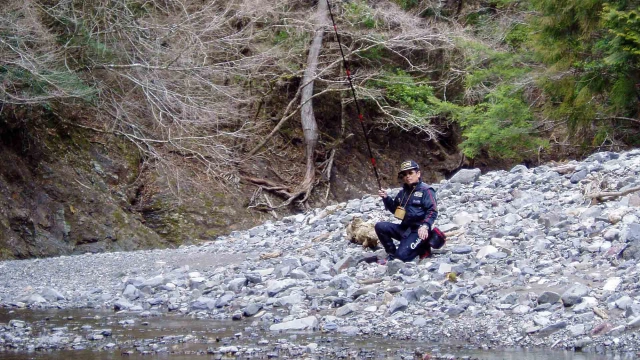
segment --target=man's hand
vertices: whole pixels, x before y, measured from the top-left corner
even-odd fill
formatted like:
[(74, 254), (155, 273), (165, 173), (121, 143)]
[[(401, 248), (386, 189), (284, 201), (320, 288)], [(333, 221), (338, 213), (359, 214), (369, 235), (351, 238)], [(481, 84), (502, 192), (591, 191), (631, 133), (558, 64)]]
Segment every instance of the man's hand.
[(388, 196), (386, 190), (382, 189), (379, 189), (378, 194), (381, 198), (386, 198)]
[(429, 229), (428, 227), (423, 225), (424, 226), (419, 227), (418, 231), (418, 235), (421, 240), (426, 240), (428, 237), (429, 233)]

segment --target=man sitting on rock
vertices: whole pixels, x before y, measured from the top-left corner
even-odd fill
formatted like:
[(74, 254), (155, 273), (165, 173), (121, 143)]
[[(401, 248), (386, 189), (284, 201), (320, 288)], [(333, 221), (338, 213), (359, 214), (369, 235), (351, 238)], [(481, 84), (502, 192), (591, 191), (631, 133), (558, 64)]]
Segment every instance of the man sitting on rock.
[[(393, 200), (389, 197), (386, 190), (380, 188), (379, 195), (383, 201), (385, 208), (394, 214), (402, 222), (398, 224), (389, 222), (377, 222), (374, 229), (388, 256), (386, 260), (381, 260), (380, 264), (385, 264), (389, 260), (398, 259), (404, 261), (411, 261), (417, 256), (426, 257), (430, 255), (430, 247), (427, 241), (432, 226), (438, 215), (436, 198), (434, 189), (428, 185), (422, 182), (418, 164), (414, 161), (410, 160), (402, 162), (398, 174), (405, 184)], [(395, 245), (393, 239), (400, 240), (399, 247)]]

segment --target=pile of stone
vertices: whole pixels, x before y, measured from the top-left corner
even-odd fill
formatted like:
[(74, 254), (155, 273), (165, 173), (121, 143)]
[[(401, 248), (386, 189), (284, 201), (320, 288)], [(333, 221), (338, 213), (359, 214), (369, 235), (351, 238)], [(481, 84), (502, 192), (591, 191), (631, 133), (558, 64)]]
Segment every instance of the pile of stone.
[[(640, 197), (635, 190), (640, 184), (640, 149), (624, 153), (597, 153), (580, 162), (546, 165), (531, 169), (519, 165), (508, 171), (496, 171), (482, 175), (478, 169), (463, 169), (449, 180), (436, 185), (440, 212), (436, 225), (448, 234), (448, 244), (425, 260), (405, 263), (394, 261), (382, 266), (371, 260), (372, 256), (384, 257), (384, 250), (373, 251), (346, 240), (345, 227), (357, 217), (367, 222), (393, 221), (393, 215), (385, 212), (378, 196), (369, 196), (271, 222), (196, 246), (186, 246), (179, 249), (100, 254), (0, 263), (0, 304), (5, 307), (73, 307), (106, 308), (142, 314), (173, 313), (207, 319), (232, 319), (246, 322), (255, 330), (273, 332), (306, 330), (344, 335), (444, 342), (459, 341), (482, 348), (509, 347), (537, 347), (634, 354), (640, 350), (640, 283)], [(0, 346), (6, 342), (15, 324), (0, 325)], [(208, 259), (208, 263), (184, 264), (193, 258)]]

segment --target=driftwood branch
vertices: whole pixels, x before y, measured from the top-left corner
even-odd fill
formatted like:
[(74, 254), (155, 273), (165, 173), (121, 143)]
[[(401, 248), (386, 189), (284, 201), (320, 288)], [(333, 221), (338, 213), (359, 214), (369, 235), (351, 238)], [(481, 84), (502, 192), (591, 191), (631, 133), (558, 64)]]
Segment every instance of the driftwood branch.
[(568, 164), (567, 165), (563, 165), (550, 169), (562, 175), (570, 173), (575, 171), (576, 167), (576, 165), (574, 164)]
[(594, 199), (598, 201), (605, 201), (614, 198), (626, 195), (640, 190), (640, 186), (635, 186), (624, 191), (616, 192), (602, 192), (590, 194), (586, 195), (591, 199)]

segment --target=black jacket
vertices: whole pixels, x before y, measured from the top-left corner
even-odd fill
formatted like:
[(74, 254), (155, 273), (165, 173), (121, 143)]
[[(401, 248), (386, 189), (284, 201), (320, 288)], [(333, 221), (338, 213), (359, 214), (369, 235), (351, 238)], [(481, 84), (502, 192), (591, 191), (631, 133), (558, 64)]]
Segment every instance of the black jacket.
[(393, 200), (389, 197), (383, 198), (384, 207), (393, 214), (398, 206), (404, 206), (406, 213), (401, 225), (405, 227), (415, 229), (422, 225), (426, 225), (431, 229), (433, 224), (436, 219), (438, 214), (437, 209), (437, 203), (434, 189), (420, 180), (417, 184), (409, 186), (405, 184)]

